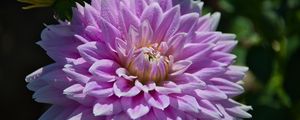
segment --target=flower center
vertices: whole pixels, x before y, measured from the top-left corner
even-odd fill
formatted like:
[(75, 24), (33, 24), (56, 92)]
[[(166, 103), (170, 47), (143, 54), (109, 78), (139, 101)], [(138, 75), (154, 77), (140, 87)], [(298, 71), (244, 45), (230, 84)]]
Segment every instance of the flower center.
[(154, 47), (141, 47), (143, 48), (136, 49), (128, 67), (129, 72), (133, 75), (137, 76), (139, 81), (143, 83), (152, 82), (159, 83), (168, 78), (169, 66), (169, 61), (168, 57), (162, 55), (160, 51)]
[(149, 61), (149, 62), (153, 62), (158, 60), (163, 56), (160, 56), (160, 52), (156, 51), (152, 48), (144, 48), (143, 51), (145, 59)]

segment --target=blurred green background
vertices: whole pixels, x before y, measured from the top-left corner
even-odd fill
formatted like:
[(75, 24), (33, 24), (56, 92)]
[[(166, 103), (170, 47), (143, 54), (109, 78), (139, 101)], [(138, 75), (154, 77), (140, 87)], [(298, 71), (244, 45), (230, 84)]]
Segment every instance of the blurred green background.
[(300, 49), (299, 45), (300, 31), (300, 0), (206, 0), (207, 7), (205, 7), (205, 11), (220, 11), (222, 14), (219, 30), (224, 32), (235, 33), (239, 42), (238, 46), (233, 52), (238, 56), (236, 64), (245, 65), (249, 67), (250, 69), (245, 80), (245, 85), (246, 93), (236, 99), (246, 104), (252, 105), (254, 110), (250, 112), (253, 116), (252, 120), (300, 120), (300, 76)]
[[(220, 11), (222, 15), (218, 30), (227, 33), (235, 33), (239, 42), (238, 46), (235, 48), (234, 53), (238, 56), (236, 64), (249, 66), (250, 70), (247, 74), (244, 85), (246, 92), (235, 99), (245, 104), (252, 105), (254, 110), (250, 111), (253, 116), (252, 120), (300, 120), (300, 35), (300, 0), (203, 0), (205, 4), (203, 13)], [(43, 24), (52, 24), (56, 23), (54, 18), (70, 19), (70, 8), (74, 5), (74, 1), (81, 2), (84, 0), (45, 0), (50, 5), (42, 5), (47, 7), (24, 10), (20, 8), (29, 5), (12, 0), (1, 1), (0, 8), (0, 75), (1, 84), (0, 91), (2, 96), (0, 101), (2, 104), (1, 117), (4, 118), (28, 120), (32, 120), (36, 119), (46, 110), (47, 106), (33, 101), (31, 97), (32, 93), (26, 89), (25, 76), (38, 68), (53, 62), (35, 42), (40, 41), (40, 33), (44, 26)], [(44, 1), (42, 0), (31, 0), (32, 1)], [(29, 0), (19, 0), (25, 2)]]

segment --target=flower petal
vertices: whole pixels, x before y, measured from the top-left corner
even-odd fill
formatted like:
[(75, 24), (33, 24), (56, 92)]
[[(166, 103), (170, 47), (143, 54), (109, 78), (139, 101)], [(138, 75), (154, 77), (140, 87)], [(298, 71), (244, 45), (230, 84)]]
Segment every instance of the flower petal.
[(158, 2), (160, 6), (163, 10), (163, 11), (170, 10), (168, 9), (172, 8), (172, 1), (174, 0), (160, 0), (156, 1)]
[(238, 42), (234, 40), (230, 40), (226, 41), (221, 41), (217, 42), (216, 46), (213, 48), (213, 50), (218, 51), (224, 52), (228, 53), (232, 51), (232, 49), (236, 46)]
[(146, 93), (148, 93), (150, 91), (154, 90), (156, 87), (156, 83), (153, 83), (143, 84), (137, 80), (135, 82), (135, 86), (141, 90), (142, 90)]
[(67, 120), (96, 120), (103, 119), (106, 117), (100, 116), (101, 117), (94, 116), (92, 109), (88, 108), (84, 106), (79, 106), (78, 108), (74, 110), (72, 114), (69, 116)]
[(170, 100), (168, 96), (166, 95), (162, 95), (155, 92), (153, 93), (148, 94), (146, 93), (144, 94), (145, 98), (145, 99), (149, 105), (158, 109), (164, 110), (165, 108), (169, 106), (170, 102)]
[[(121, 34), (121, 32), (112, 24), (106, 20), (105, 21), (102, 17), (102, 19), (100, 19), (100, 27), (103, 34), (103, 38), (102, 39), (108, 47), (109, 49), (110, 47), (110, 51), (116, 52), (115, 42), (115, 38), (118, 38), (116, 37), (120, 38)], [(101, 0), (103, 1), (105, 0)]]
[(213, 51), (210, 50), (214, 47), (210, 44), (194, 43), (188, 43), (190, 44), (185, 44), (183, 50), (182, 50), (180, 55), (178, 56), (174, 56), (176, 60), (181, 60), (185, 59), (186, 60), (190, 60), (191, 62), (196, 61), (200, 59), (201, 59), (206, 56)]
[(80, 84), (74, 84), (69, 87), (63, 90), (63, 94), (69, 95), (78, 94), (76, 93), (81, 93), (83, 91), (84, 87)]
[(177, 29), (179, 24), (180, 8), (179, 6), (175, 6), (164, 13), (163, 18), (160, 24), (156, 30), (155, 31), (155, 38), (156, 42), (161, 42), (165, 37), (167, 38), (171, 36)]
[(221, 77), (228, 80), (232, 82), (236, 82), (241, 80), (245, 77), (245, 73), (248, 69), (248, 67), (232, 66), (227, 67), (230, 69), (228, 70), (227, 70), (224, 74), (219, 77)]
[(127, 113), (130, 117), (132, 119), (136, 119), (140, 118), (145, 115), (150, 111), (150, 107), (144, 103), (146, 103), (146, 100), (145, 102), (144, 98), (143, 94), (139, 94), (139, 95), (132, 97), (123, 97), (121, 98), (121, 102), (123, 106), (123, 108)]
[(83, 88), (83, 93), (85, 93), (91, 96), (98, 98), (108, 97), (113, 95), (113, 90), (112, 85), (101, 83), (101, 85), (100, 85), (95, 81), (91, 81), (93, 82), (88, 82), (85, 86), (84, 90)]
[(154, 89), (159, 93), (164, 94), (179, 93), (181, 92), (180, 88), (173, 82), (168, 81), (168, 82), (163, 83), (163, 85), (162, 86), (158, 86)]
[[(117, 26), (119, 21), (118, 21), (117, 17), (118, 19), (119, 13), (118, 15), (119, 7), (118, 2), (120, 1), (114, 0), (102, 0), (98, 1), (99, 5), (98, 7), (94, 7), (99, 10), (101, 14), (101, 17), (105, 19), (107, 21), (111, 21), (109, 22), (113, 24), (111, 25), (115, 25)], [(97, 1), (98, 0), (93, 0), (93, 1)], [(94, 2), (96, 3), (98, 2)]]
[(122, 25), (120, 26), (124, 27), (121, 29), (124, 29), (123, 32), (127, 33), (129, 29), (130, 26), (132, 26), (136, 28), (138, 27), (140, 23), (139, 18), (130, 11), (128, 7), (123, 4), (121, 4), (121, 19), (122, 23), (121, 21)]
[(119, 64), (111, 60), (105, 59), (101, 59), (103, 60), (99, 60), (92, 65), (89, 69), (90, 73), (91, 73), (97, 77), (97, 80), (102, 81), (104, 81), (111, 82), (115, 80), (116, 75), (115, 71), (119, 68)]
[(236, 56), (232, 54), (228, 53), (220, 52), (214, 52), (208, 56), (211, 56), (209, 57), (215, 60), (216, 61), (227, 64), (229, 65), (233, 63), (236, 58)]
[(62, 91), (57, 89), (52, 86), (48, 85), (48, 86), (43, 87), (39, 89), (33, 94), (33, 97), (37, 102), (46, 103), (60, 105), (70, 105), (74, 104), (74, 102), (68, 99), (63, 95)]
[(190, 0), (171, 0), (173, 1), (173, 5), (178, 5), (178, 3), (181, 7), (180, 12), (183, 14), (191, 13), (192, 12), (201, 13), (202, 5), (203, 7), (203, 2)]
[(140, 18), (141, 20), (141, 22), (148, 21), (150, 23), (152, 30), (156, 30), (157, 26), (158, 27), (160, 20), (161, 22), (162, 16), (162, 10), (159, 5), (160, 4), (158, 4), (155, 2), (151, 3), (148, 7), (146, 7), (142, 14)]
[(225, 70), (226, 72), (225, 68), (221, 67), (211, 67), (209, 68), (203, 68), (196, 72), (192, 73), (194, 75), (198, 77), (199, 77), (199, 79), (203, 80), (207, 80), (213, 77), (218, 76), (224, 74)]
[(251, 118), (252, 116), (252, 115), (248, 113), (244, 110), (239, 107), (235, 107), (231, 108), (225, 108), (226, 112), (231, 115), (236, 117), (243, 118)]
[(226, 94), (225, 93), (214, 86), (212, 85), (207, 85), (207, 87), (206, 88), (202, 90), (203, 89), (196, 89), (195, 92), (198, 96), (204, 99), (211, 100), (223, 100), (228, 98)]
[(180, 18), (180, 23), (179, 23), (180, 25), (177, 32), (183, 32), (187, 33), (194, 29), (194, 28), (197, 23), (197, 22), (199, 15), (198, 13), (190, 13), (188, 14), (182, 15)]
[(39, 119), (40, 120), (51, 120), (55, 119), (58, 120), (67, 119), (69, 115), (73, 112), (74, 109), (76, 109), (76, 106), (64, 107), (58, 105), (54, 105), (52, 106), (44, 113), (43, 114)]
[(170, 105), (178, 109), (179, 110), (186, 112), (191, 112), (198, 113), (200, 111), (199, 106), (196, 99), (194, 97), (187, 95), (181, 95), (183, 96), (178, 96), (170, 97), (170, 101), (171, 101)]
[(105, 101), (104, 99), (97, 102), (93, 107), (93, 114), (96, 116), (103, 116), (114, 115), (120, 113), (122, 111), (122, 107), (120, 101), (113, 97), (109, 97), (111, 98), (105, 98)]
[(208, 100), (200, 99), (202, 100), (198, 100), (199, 105), (201, 110), (201, 118), (214, 119), (221, 119), (222, 115), (222, 113), (220, 113), (218, 109), (213, 103)]
[(173, 64), (172, 69), (173, 73), (170, 74), (170, 76), (175, 76), (183, 74), (189, 67), (192, 63), (191, 61), (185, 60), (180, 60), (182, 61), (178, 61)]
[(135, 119), (139, 118), (143, 116), (149, 112), (149, 107), (141, 104), (142, 105), (138, 105), (133, 108), (129, 108), (127, 111), (127, 112), (131, 119)]
[(212, 81), (214, 85), (215, 86), (222, 91), (227, 95), (231, 97), (237, 96), (238, 95), (244, 92), (244, 90), (242, 86), (236, 83), (234, 83), (225, 79), (219, 78), (213, 78), (209, 81)]
[(131, 86), (131, 82), (133, 81), (126, 80), (122, 78), (118, 78), (120, 79), (116, 79), (118, 80), (114, 83), (113, 88), (115, 95), (119, 97), (125, 96), (126, 97), (131, 97), (137, 95), (139, 92), (140, 94), (140, 89), (139, 89), (135, 86)]

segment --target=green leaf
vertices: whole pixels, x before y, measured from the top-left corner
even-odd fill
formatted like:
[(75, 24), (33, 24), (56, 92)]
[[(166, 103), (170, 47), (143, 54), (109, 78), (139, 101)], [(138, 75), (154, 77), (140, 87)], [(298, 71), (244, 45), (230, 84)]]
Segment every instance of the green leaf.
[(65, 20), (71, 20), (72, 16), (72, 7), (75, 7), (75, 3), (77, 2), (81, 4), (84, 4), (82, 3), (86, 0), (56, 0), (53, 6), (54, 12), (55, 10), (55, 15), (58, 19)]

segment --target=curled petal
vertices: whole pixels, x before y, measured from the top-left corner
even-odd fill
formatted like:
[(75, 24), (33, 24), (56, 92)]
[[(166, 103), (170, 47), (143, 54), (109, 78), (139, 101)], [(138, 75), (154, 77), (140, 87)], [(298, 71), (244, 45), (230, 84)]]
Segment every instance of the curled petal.
[(81, 56), (86, 60), (92, 63), (93, 63), (101, 59), (106, 59), (115, 60), (115, 54), (107, 51), (109, 51), (109, 48), (103, 43), (92, 42), (88, 42), (88, 43), (78, 46), (77, 49), (78, 49)]
[(155, 92), (151, 94), (149, 94), (145, 93), (144, 96), (145, 94), (145, 98), (149, 105), (150, 105), (158, 109), (164, 110), (165, 108), (169, 106), (170, 102), (170, 100), (168, 96), (166, 95), (162, 95)]
[(123, 108), (129, 116), (132, 119), (136, 119), (140, 118), (145, 115), (150, 111), (150, 107), (146, 104), (145, 105), (146, 101), (144, 100), (144, 96), (141, 94), (138, 95), (133, 97), (123, 97), (121, 98), (121, 102), (123, 106)]
[(113, 95), (113, 89), (111, 84), (109, 83), (105, 84), (103, 83), (99, 85), (97, 82), (93, 81), (88, 83), (87, 83), (84, 88), (83, 91), (83, 93), (85, 93), (91, 96), (93, 96), (97, 98), (108, 97)]
[(119, 67), (119, 65), (115, 62), (111, 60), (105, 59), (101, 59), (103, 60), (99, 60), (92, 65), (89, 70), (91, 73), (97, 77), (97, 80), (102, 81), (106, 81), (110, 82), (115, 80), (116, 75), (115, 74), (116, 69), (120, 68)]
[(114, 83), (113, 88), (115, 95), (119, 96), (120, 97), (124, 96), (127, 97), (131, 97), (137, 95), (139, 92), (140, 94), (140, 88), (139, 90), (136, 86), (132, 86), (131, 83), (131, 81), (126, 80), (121, 78), (120, 78)]
[(111, 98), (106, 98), (106, 100), (101, 100), (96, 103), (93, 107), (93, 113), (95, 116), (99, 116), (112, 115), (120, 113), (122, 111), (122, 107), (120, 101), (118, 100), (114, 97), (109, 97)]

